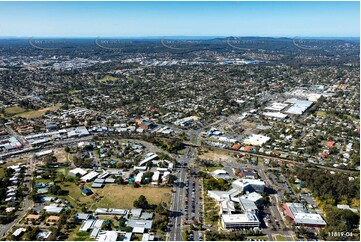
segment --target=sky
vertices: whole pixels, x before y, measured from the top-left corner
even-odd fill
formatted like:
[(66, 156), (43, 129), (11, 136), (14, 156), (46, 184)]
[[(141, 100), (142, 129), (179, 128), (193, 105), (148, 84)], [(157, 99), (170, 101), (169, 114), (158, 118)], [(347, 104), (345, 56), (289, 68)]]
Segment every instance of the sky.
[(163, 37), (178, 36), (254, 36), (287, 37), (356, 37), (360, 35), (360, 2), (0, 2), (0, 37), (144, 37), (159, 36)]

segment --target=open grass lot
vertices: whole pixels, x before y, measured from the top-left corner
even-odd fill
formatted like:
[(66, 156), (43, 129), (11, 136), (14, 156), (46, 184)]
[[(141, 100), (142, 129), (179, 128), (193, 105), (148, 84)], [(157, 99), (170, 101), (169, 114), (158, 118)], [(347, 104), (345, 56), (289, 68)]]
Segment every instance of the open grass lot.
[(169, 205), (171, 198), (171, 188), (163, 188), (145, 187), (135, 188), (130, 185), (111, 185), (107, 184), (103, 189), (92, 189), (95, 191), (101, 196), (105, 196), (102, 200), (97, 203), (97, 207), (108, 207), (129, 209), (133, 208), (133, 202), (138, 199), (140, 195), (144, 195), (147, 199), (150, 204), (158, 204), (162, 201), (167, 203)]
[[(76, 183), (64, 182), (65, 183), (61, 185), (62, 189), (69, 191), (69, 195), (65, 197), (75, 208), (76, 206), (77, 201), (80, 203), (85, 203), (91, 205), (94, 203), (93, 198), (92, 200), (91, 196), (84, 196), (81, 192), (80, 188)], [(90, 187), (90, 186), (91, 185), (87, 186)]]
[(41, 117), (42, 116), (48, 111), (54, 111), (58, 110), (60, 106), (58, 105), (54, 105), (56, 106), (53, 106), (37, 110), (34, 110), (20, 113), (15, 116), (22, 117), (28, 119)]
[(22, 113), (26, 111), (24, 108), (18, 106), (14, 106), (12, 107), (7, 108), (3, 111), (5, 111), (5, 114), (10, 115), (10, 116), (13, 115), (20, 113)]
[(145, 187), (135, 188), (131, 185), (127, 185), (107, 184), (102, 188), (96, 189), (91, 187), (91, 183), (87, 183), (84, 188), (89, 188), (100, 197), (101, 197), (100, 201), (96, 203), (93, 199), (94, 195), (86, 196), (82, 195), (80, 188), (77, 184), (68, 182), (61, 185), (62, 189), (69, 191), (69, 195), (65, 197), (75, 207), (77, 207), (77, 204), (85, 204), (89, 208), (94, 209), (97, 207), (121, 208), (128, 209), (134, 208), (133, 202), (138, 199), (140, 195), (144, 195), (147, 199), (150, 204), (158, 204), (162, 201), (169, 205), (171, 198), (171, 188), (163, 188)]

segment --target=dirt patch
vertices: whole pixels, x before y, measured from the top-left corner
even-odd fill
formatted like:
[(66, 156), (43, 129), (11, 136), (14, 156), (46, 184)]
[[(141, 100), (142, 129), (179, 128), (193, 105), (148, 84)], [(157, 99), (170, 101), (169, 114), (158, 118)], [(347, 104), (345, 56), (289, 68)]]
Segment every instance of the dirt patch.
[(210, 160), (218, 162), (219, 161), (231, 161), (236, 160), (236, 158), (229, 154), (225, 152), (219, 151), (213, 151), (206, 149), (201, 149), (199, 153), (198, 157), (203, 160)]

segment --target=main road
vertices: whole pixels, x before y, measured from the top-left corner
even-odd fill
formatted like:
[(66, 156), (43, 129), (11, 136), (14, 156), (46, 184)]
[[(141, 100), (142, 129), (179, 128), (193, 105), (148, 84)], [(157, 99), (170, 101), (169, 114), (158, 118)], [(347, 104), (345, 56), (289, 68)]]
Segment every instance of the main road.
[(179, 166), (177, 169), (177, 179), (174, 185), (174, 194), (172, 200), (171, 210), (172, 216), (170, 220), (171, 225), (168, 240), (173, 241), (183, 241), (182, 234), (182, 215), (184, 211), (184, 186), (186, 178), (187, 169), (185, 165), (189, 160), (190, 151), (189, 153), (190, 148), (186, 148), (183, 155), (178, 159)]

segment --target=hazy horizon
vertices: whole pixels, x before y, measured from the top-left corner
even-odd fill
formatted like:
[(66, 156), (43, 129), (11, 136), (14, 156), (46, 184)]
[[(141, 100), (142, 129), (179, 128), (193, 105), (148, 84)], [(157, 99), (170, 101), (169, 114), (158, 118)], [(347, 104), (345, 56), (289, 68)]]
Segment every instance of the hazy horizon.
[(99, 36), (106, 38), (141, 38), (194, 36), (201, 37), (251, 36), (268, 37), (330, 37), (334, 38), (341, 37), (360, 37), (360, 2), (355, 2), (0, 2), (0, 37), (20, 37), (93, 38)]

